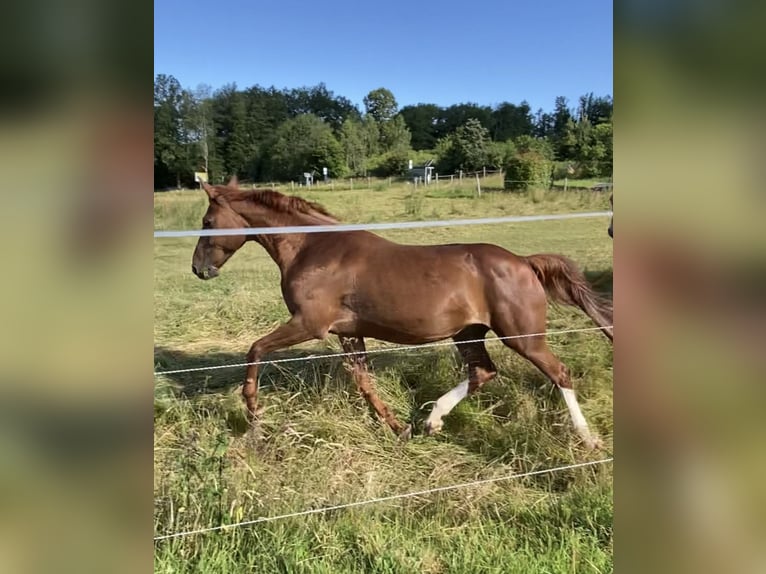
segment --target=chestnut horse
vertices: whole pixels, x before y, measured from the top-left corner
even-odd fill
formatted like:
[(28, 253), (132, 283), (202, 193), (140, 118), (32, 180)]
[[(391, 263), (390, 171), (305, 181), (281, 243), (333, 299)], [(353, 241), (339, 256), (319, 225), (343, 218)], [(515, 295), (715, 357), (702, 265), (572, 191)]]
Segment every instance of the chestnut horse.
[[(613, 215), (610, 219), (610, 224), (608, 228), (608, 234), (612, 239), (613, 237)], [(613, 194), (610, 194), (610, 200), (609, 198), (611, 210), (612, 209), (613, 211)]]
[[(404, 438), (411, 435), (411, 426), (402, 424), (376, 394), (367, 369), (364, 338), (368, 337), (400, 344), (421, 344), (452, 338), (467, 368), (468, 378), (438, 399), (425, 424), (426, 435), (440, 431), (443, 418), (456, 404), (498, 374), (482, 340), (490, 329), (501, 337), (532, 335), (502, 340), (505, 345), (529, 360), (561, 390), (575, 428), (587, 447), (596, 448), (601, 441), (591, 433), (575, 397), (568, 370), (550, 350), (545, 339), (547, 299), (581, 308), (612, 341), (612, 304), (596, 295), (577, 266), (564, 256), (549, 254), (519, 256), (492, 244), (456, 244), (420, 246), (398, 244), (366, 231), (325, 233), (295, 233), (260, 235), (200, 236), (193, 256), (192, 270), (201, 280), (216, 277), (224, 263), (250, 239), (263, 247), (281, 270), (281, 292), (292, 318), (272, 332), (254, 342), (246, 358), (249, 363), (259, 362), (265, 354), (313, 339), (323, 340), (330, 334), (337, 335), (346, 353), (358, 390), (392, 430)], [(202, 185), (210, 201), (203, 219), (203, 229), (230, 229), (338, 224), (338, 220), (318, 204), (270, 190), (239, 190), (235, 177), (225, 186)], [(251, 423), (257, 415), (258, 365), (248, 365), (242, 392)]]

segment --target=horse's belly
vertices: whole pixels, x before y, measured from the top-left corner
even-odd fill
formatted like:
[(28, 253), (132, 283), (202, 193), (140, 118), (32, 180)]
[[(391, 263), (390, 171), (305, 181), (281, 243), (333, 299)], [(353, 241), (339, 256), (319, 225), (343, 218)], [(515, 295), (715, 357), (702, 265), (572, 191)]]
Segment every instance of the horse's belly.
[(454, 335), (463, 329), (466, 325), (484, 322), (483, 314), (477, 313), (470, 306), (452, 305), (410, 305), (404, 303), (384, 309), (368, 309), (355, 314), (355, 319), (347, 328), (356, 332), (356, 336), (369, 337), (402, 344), (417, 344), (445, 339)]
[(439, 328), (421, 329), (405, 328), (398, 326), (368, 323), (362, 323), (358, 325), (356, 336), (376, 339), (399, 344), (421, 344), (446, 339), (453, 336), (463, 328), (450, 325), (451, 326), (444, 325)]

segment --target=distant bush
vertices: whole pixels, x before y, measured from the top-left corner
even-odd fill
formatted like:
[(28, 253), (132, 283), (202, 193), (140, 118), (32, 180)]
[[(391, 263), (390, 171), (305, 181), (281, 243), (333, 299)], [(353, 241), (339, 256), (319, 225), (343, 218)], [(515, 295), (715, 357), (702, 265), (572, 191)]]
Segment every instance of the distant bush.
[(553, 169), (553, 162), (538, 151), (529, 150), (518, 154), (509, 160), (506, 166), (504, 188), (507, 190), (522, 191), (530, 189), (546, 189), (550, 188)]
[(409, 150), (404, 149), (400, 150), (394, 150), (370, 158), (368, 162), (368, 172), (372, 175), (378, 177), (400, 176), (406, 174), (408, 167), (408, 162)]

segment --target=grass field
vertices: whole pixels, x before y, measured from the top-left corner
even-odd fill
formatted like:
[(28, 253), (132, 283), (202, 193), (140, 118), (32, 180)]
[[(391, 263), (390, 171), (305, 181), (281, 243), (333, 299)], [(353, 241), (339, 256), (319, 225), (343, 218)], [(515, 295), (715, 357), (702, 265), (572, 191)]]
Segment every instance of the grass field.
[[(444, 430), (437, 438), (418, 435), (404, 444), (373, 417), (338, 358), (269, 365), (261, 371), (261, 404), (266, 408), (258, 430), (246, 432), (239, 390), (244, 368), (155, 376), (155, 535), (184, 531), (597, 459), (610, 455), (612, 448), (612, 347), (601, 333), (589, 332), (550, 336), (550, 347), (569, 367), (586, 418), (605, 443), (605, 452), (589, 453), (579, 446), (561, 396), (534, 367), (498, 343), (487, 344), (500, 375), (446, 417)], [(416, 497), (155, 542), (156, 572), (276, 572), (297, 573), (418, 572), (610, 572), (612, 568), (612, 468), (610, 463)], [(288, 318), (279, 293), (278, 269), (257, 245), (248, 245), (228, 262), (217, 279), (203, 283), (189, 270), (196, 239), (155, 239), (155, 371), (243, 362), (251, 342)], [(608, 210), (608, 194), (584, 192), (517, 194), (488, 192), (475, 199), (471, 187), (390, 188), (351, 191), (305, 190), (300, 195), (319, 202), (347, 223)], [(573, 257), (606, 292), (611, 292), (612, 244), (606, 233), (607, 217), (573, 220), (383, 232), (386, 237), (406, 243), (492, 242), (518, 253), (555, 252)], [(454, 386), (463, 377), (455, 351), (446, 347), (370, 355), (379, 393), (402, 420), (421, 422), (430, 409), (422, 406)], [(206, 202), (203, 192), (155, 193), (155, 229), (199, 229)], [(594, 326), (578, 309), (550, 309), (550, 330)], [(340, 350), (337, 340), (305, 344), (271, 356), (279, 359)]]

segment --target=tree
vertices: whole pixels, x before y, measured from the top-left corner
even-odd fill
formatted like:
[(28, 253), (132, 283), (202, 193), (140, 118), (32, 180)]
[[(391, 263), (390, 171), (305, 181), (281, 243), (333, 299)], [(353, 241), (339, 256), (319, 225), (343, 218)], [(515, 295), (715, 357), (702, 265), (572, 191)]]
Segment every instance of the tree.
[(534, 152), (551, 161), (553, 161), (555, 157), (555, 151), (552, 144), (547, 140), (543, 138), (539, 138), (523, 135), (515, 139), (514, 142), (517, 153), (521, 153)]
[(492, 138), (495, 141), (506, 141), (517, 137), (521, 135), (531, 135), (534, 130), (534, 125), (529, 104), (524, 100), (519, 106), (507, 102), (503, 102), (492, 111), (492, 128), (491, 126)]
[(471, 119), (477, 120), (485, 129), (490, 130), (492, 126), (492, 109), (488, 106), (480, 106), (474, 103), (461, 103), (449, 107), (443, 110), (441, 117), (437, 125), (439, 137), (444, 137), (454, 132), (461, 126)]
[(365, 107), (366, 113), (372, 117), (376, 122), (380, 123), (385, 122), (393, 118), (398, 109), (398, 105), (392, 91), (382, 87), (371, 91), (364, 98), (363, 102)]
[(247, 93), (237, 90), (236, 84), (228, 84), (216, 92), (213, 98), (212, 108), (215, 125), (215, 144), (220, 153), (224, 173), (216, 174), (220, 181), (232, 175), (253, 177), (259, 154), (259, 141), (255, 136), (252, 119), (249, 114)]
[(341, 127), (346, 119), (360, 119), (359, 110), (348, 99), (341, 96), (335, 96), (333, 92), (327, 89), (323, 82), (316, 86), (309, 88), (304, 87), (291, 90), (285, 96), (291, 116), (296, 117), (303, 114), (313, 114), (328, 123), (336, 133), (340, 131)]
[(196, 104), (195, 113), (192, 119), (193, 127), (197, 132), (200, 151), (204, 164), (203, 166), (206, 172), (210, 172), (210, 160), (211, 150), (214, 146), (214, 127), (212, 109), (212, 88), (206, 84), (199, 84), (193, 95)]
[(540, 153), (534, 150), (519, 153), (510, 159), (505, 170), (505, 189), (516, 190), (539, 189), (549, 189), (552, 179), (553, 165), (552, 161), (545, 157)]
[(612, 171), (612, 123), (602, 123), (596, 126), (592, 126), (587, 118), (583, 118), (578, 124), (576, 131), (575, 158), (584, 177), (600, 176), (609, 176)]
[(268, 159), (266, 163), (266, 174), (273, 179), (287, 180), (299, 178), (303, 172), (322, 173), (322, 168), (327, 167), (331, 176), (340, 178), (346, 174), (346, 168), (343, 149), (334, 136), (331, 127), (321, 119), (311, 114), (304, 114), (283, 123), (278, 129), (268, 149)]
[(613, 102), (610, 96), (596, 98), (592, 92), (580, 97), (579, 101), (578, 116), (579, 119), (587, 118), (591, 125), (596, 126), (604, 123), (611, 122), (613, 111)]
[(438, 123), (441, 116), (442, 108), (434, 104), (421, 104), (414, 106), (406, 106), (401, 109), (400, 115), (404, 120), (411, 134), (411, 144), (414, 150), (422, 150), (433, 149), (438, 139)]
[(554, 130), (554, 119), (553, 115), (545, 112), (540, 107), (535, 116), (533, 135), (538, 138), (547, 138), (552, 137)]
[(571, 112), (568, 107), (567, 99), (562, 96), (558, 96), (555, 100), (551, 138), (556, 154), (558, 160), (566, 160), (572, 157), (573, 150), (572, 129), (574, 125), (574, 119)]
[(402, 116), (398, 115), (387, 121), (379, 125), (380, 135), (380, 140), (381, 148), (386, 151), (403, 150), (410, 150), (411, 135)]
[(368, 152), (364, 131), (364, 126), (358, 121), (351, 119), (347, 119), (342, 125), (339, 136), (339, 143), (341, 144), (345, 157), (345, 162), (348, 169), (353, 175), (364, 175), (366, 172)]
[(371, 116), (367, 115), (362, 122), (362, 136), (364, 140), (368, 158), (380, 152), (380, 138), (381, 138), (379, 125)]
[(540, 189), (548, 189), (552, 181), (553, 170), (554, 166), (553, 161), (555, 153), (551, 144), (544, 139), (524, 135), (516, 138), (515, 143), (516, 151), (508, 158), (505, 169), (505, 188), (513, 190)]
[(160, 74), (155, 77), (154, 88), (154, 184), (156, 188), (166, 187), (173, 184), (180, 188), (184, 164), (185, 152), (182, 141), (182, 134), (183, 128), (181, 110), (183, 95), (183, 90), (177, 79), (170, 75)]
[(453, 172), (459, 170), (471, 171), (480, 169), (489, 163), (490, 141), (489, 132), (476, 118), (470, 118), (451, 135), (441, 142), (441, 155), (438, 163), (440, 171)]

